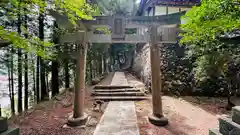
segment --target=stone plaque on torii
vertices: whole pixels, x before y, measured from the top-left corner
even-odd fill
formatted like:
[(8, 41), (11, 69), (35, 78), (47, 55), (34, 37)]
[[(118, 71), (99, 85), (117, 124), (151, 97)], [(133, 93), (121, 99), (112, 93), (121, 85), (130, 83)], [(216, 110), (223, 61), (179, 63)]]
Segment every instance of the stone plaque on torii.
[[(75, 92), (74, 109), (73, 114), (68, 120), (68, 125), (73, 126), (77, 126), (82, 125), (86, 123), (88, 117), (86, 113), (84, 113), (85, 85), (85, 64), (87, 44), (90, 43), (150, 43), (151, 74), (152, 103), (153, 108), (152, 113), (149, 117), (149, 121), (154, 124), (159, 126), (163, 126), (168, 124), (168, 120), (163, 116), (162, 107), (161, 93), (162, 85), (160, 74), (161, 74), (160, 69), (159, 53), (158, 44), (167, 43), (165, 42), (176, 43), (177, 41), (177, 25), (181, 23), (180, 17), (186, 13), (184, 12), (180, 12), (172, 14), (159, 16), (100, 16), (94, 17), (93, 16), (94, 20), (80, 20), (76, 21), (79, 31), (73, 33), (69, 33), (62, 36), (60, 42), (65, 43), (71, 42), (72, 43), (76, 43), (80, 45), (80, 52), (77, 57), (78, 58), (76, 83), (75, 84)], [(55, 19), (60, 27), (71, 28), (73, 25), (69, 22), (67, 17), (59, 14), (51, 10), (50, 13)], [(93, 32), (95, 28), (110, 28), (112, 34), (96, 34)], [(137, 33), (127, 34), (125, 32), (127, 28), (133, 28), (137, 29)]]

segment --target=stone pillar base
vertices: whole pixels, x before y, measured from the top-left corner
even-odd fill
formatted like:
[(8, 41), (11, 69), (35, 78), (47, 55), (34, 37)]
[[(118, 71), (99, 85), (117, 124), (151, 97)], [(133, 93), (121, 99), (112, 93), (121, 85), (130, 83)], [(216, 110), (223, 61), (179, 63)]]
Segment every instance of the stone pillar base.
[(0, 117), (0, 133), (4, 132), (4, 131), (8, 130), (7, 118)]
[(85, 112), (84, 115), (82, 117), (74, 118), (72, 117), (74, 116), (71, 116), (68, 118), (67, 125), (73, 127), (81, 126), (85, 125), (88, 119), (88, 116)]
[(8, 130), (4, 131), (6, 132), (0, 133), (0, 135), (20, 135), (20, 131), (19, 128), (8, 128)]
[(168, 125), (168, 119), (163, 116), (159, 117), (154, 115), (150, 115), (148, 118), (151, 124), (152, 122), (153, 125), (160, 126), (164, 126)]

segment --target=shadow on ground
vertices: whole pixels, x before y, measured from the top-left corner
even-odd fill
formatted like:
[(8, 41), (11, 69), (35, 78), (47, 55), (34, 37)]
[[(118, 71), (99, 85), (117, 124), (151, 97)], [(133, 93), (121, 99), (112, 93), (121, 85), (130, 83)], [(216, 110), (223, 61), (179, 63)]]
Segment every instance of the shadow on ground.
[[(67, 91), (55, 97), (50, 101), (46, 101), (34, 106), (34, 108), (29, 110), (23, 114), (12, 118), (9, 121), (10, 128), (11, 127), (19, 127), (21, 135), (92, 135), (95, 129), (97, 124), (101, 117), (103, 113), (104, 112), (96, 112), (92, 110), (93, 104), (93, 100), (91, 96), (90, 96), (92, 91), (92, 87), (88, 87), (86, 91), (85, 106), (85, 112), (90, 116), (94, 118), (85, 128), (63, 128), (67, 121), (67, 119), (71, 114), (73, 109), (73, 105), (74, 93), (71, 91)], [(111, 81), (112, 77), (112, 74), (111, 74), (103, 80), (100, 84), (104, 84), (108, 85)], [(105, 109), (108, 103), (104, 103), (103, 107), (103, 111)]]
[(170, 114), (169, 112), (165, 112), (167, 113), (166, 116), (169, 120), (169, 125), (168, 125), (164, 127), (158, 127), (153, 125), (149, 123), (148, 118), (149, 113), (150, 115), (151, 109), (151, 101), (149, 100), (147, 101), (142, 101), (136, 102), (136, 108), (138, 120), (138, 123), (140, 131), (140, 135), (189, 135), (189, 131), (197, 130), (196, 127), (190, 126), (185, 124), (185, 122), (184, 122), (187, 118), (179, 114)]
[(196, 97), (190, 96), (184, 96), (180, 98), (195, 106), (197, 106), (210, 113), (214, 115), (219, 114), (228, 114), (232, 112), (226, 110), (225, 107), (227, 104), (227, 98), (225, 97), (202, 97), (194, 96)]

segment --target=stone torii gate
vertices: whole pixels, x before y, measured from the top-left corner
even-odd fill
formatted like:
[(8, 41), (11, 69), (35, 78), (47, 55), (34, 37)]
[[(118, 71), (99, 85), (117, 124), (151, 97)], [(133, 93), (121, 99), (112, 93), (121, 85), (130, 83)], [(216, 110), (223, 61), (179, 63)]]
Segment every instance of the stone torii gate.
[[(85, 87), (85, 63), (88, 43), (150, 43), (150, 49), (151, 69), (152, 75), (151, 80), (152, 86), (152, 103), (153, 107), (152, 111), (153, 113), (149, 115), (149, 120), (153, 125), (163, 126), (168, 124), (168, 120), (163, 116), (161, 95), (162, 85), (161, 81), (160, 72), (159, 52), (158, 45), (162, 45), (162, 43), (177, 43), (177, 24), (181, 23), (180, 17), (186, 13), (184, 12), (174, 13), (174, 14), (158, 16), (98, 16), (94, 17), (93, 16), (94, 20), (80, 20), (76, 21), (78, 26), (78, 31), (73, 33), (69, 33), (64, 35), (60, 38), (60, 43), (75, 43), (79, 45), (77, 56), (77, 66), (75, 88), (75, 94), (73, 115), (68, 119), (68, 126), (77, 126), (85, 124), (87, 120), (88, 116), (84, 111)], [(73, 26), (68, 20), (67, 16), (61, 15), (54, 11), (50, 11), (50, 14), (55, 18), (57, 22), (60, 27), (71, 28)], [(110, 28), (111, 34), (95, 34), (94, 32), (96, 28)], [(130, 34), (126, 34), (126, 30), (135, 28), (135, 31)]]

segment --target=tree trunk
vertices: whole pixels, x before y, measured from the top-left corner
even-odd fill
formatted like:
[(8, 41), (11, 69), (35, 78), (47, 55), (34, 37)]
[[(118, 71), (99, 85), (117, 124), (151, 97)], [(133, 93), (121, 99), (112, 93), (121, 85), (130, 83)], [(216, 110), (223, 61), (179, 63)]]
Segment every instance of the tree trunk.
[(45, 75), (46, 81), (46, 88), (48, 92), (49, 89), (49, 84), (48, 77), (48, 73), (47, 71)]
[(28, 108), (28, 55), (26, 52), (25, 57), (25, 64), (24, 69), (25, 67), (24, 72), (24, 77), (25, 75), (24, 80), (24, 93), (25, 91), (24, 98), (25, 99), (24, 102), (25, 103), (24, 106), (25, 110), (29, 109)]
[[(33, 74), (32, 73), (33, 77), (32, 75), (33, 83), (33, 89), (32, 89), (34, 93), (34, 101), (36, 101), (36, 98), (38, 94), (37, 95), (36, 88), (36, 80), (35, 76), (36, 78), (35, 73), (35, 69), (34, 67), (32, 72)], [(32, 65), (35, 65), (34, 59), (33, 58), (35, 57), (32, 56)]]
[(104, 58), (104, 54), (102, 54), (101, 57), (101, 61), (102, 73), (102, 75), (105, 71)]
[[(28, 108), (28, 54), (26, 51), (25, 55), (25, 59), (24, 70), (24, 107), (26, 111)], [(27, 31), (28, 26), (27, 28), (27, 16), (25, 13), (24, 22), (25, 28)], [(25, 32), (25, 37), (27, 40), (28, 36)], [(26, 8), (24, 10), (26, 13)]]
[[(22, 53), (21, 49), (18, 49), (18, 54), (17, 52), (18, 56), (18, 113), (21, 113), (22, 111)], [(21, 19), (20, 10), (21, 10), (19, 6), (18, 21), (17, 28), (18, 30), (18, 34), (21, 34)]]
[(14, 90), (13, 75), (13, 52), (14, 54), (13, 50), (13, 47), (11, 47), (11, 51), (9, 51), (10, 58), (9, 65), (9, 70), (8, 68), (9, 72), (8, 70), (9, 78), (9, 92), (11, 107), (11, 113), (14, 117), (15, 113), (15, 109), (14, 94)]
[(44, 99), (48, 98), (48, 95), (46, 87), (45, 71), (45, 66), (44, 61), (41, 57), (40, 60), (40, 74), (41, 88), (40, 86), (41, 90), (41, 100), (46, 100)]
[(102, 55), (100, 53), (98, 56), (98, 60), (99, 72), (100, 77), (102, 73)]
[[(52, 87), (51, 85), (52, 89), (52, 97), (59, 93), (59, 77), (58, 72), (59, 64), (57, 59), (56, 59), (52, 61), (52, 77), (51, 79), (52, 83), (51, 81)], [(57, 25), (56, 20), (54, 23), (54, 34), (53, 41), (56, 47), (56, 50), (59, 50), (58, 40), (56, 31)]]
[[(44, 60), (41, 58), (39, 58), (40, 68), (40, 74), (41, 88), (40, 86), (41, 90), (41, 100), (44, 100), (47, 96), (47, 94), (48, 96), (46, 87), (45, 72), (45, 67)], [(39, 18), (39, 37), (41, 41), (44, 41), (44, 14), (42, 13), (40, 13)]]
[(21, 113), (22, 111), (22, 57), (21, 59), (22, 55), (21, 49), (18, 49), (18, 113)]
[(66, 65), (64, 65), (65, 75), (65, 88), (69, 88), (70, 86), (70, 81), (69, 68), (69, 63), (67, 59), (64, 64)]
[(36, 93), (37, 103), (41, 102), (40, 101), (40, 94), (39, 96), (40, 92), (40, 80), (39, 82), (40, 78), (39, 79), (40, 75), (40, 58), (41, 57), (37, 56), (37, 62), (36, 66), (37, 64), (36, 69)]
[(51, 77), (52, 84), (51, 82), (52, 86), (52, 96), (54, 96), (59, 93), (59, 82), (58, 77), (59, 79), (58, 72), (58, 63), (55, 59), (53, 62), (52, 60), (52, 79)]
[[(64, 62), (64, 66), (65, 80), (65, 88), (69, 88), (70, 86), (70, 81), (69, 68), (69, 60), (66, 58)], [(68, 53), (68, 46), (66, 45), (65, 44), (64, 49), (65, 53)]]
[(92, 62), (92, 57), (90, 53), (89, 57), (90, 55), (89, 60), (90, 62), (89, 63), (90, 77), (90, 82), (92, 82), (93, 76)]

